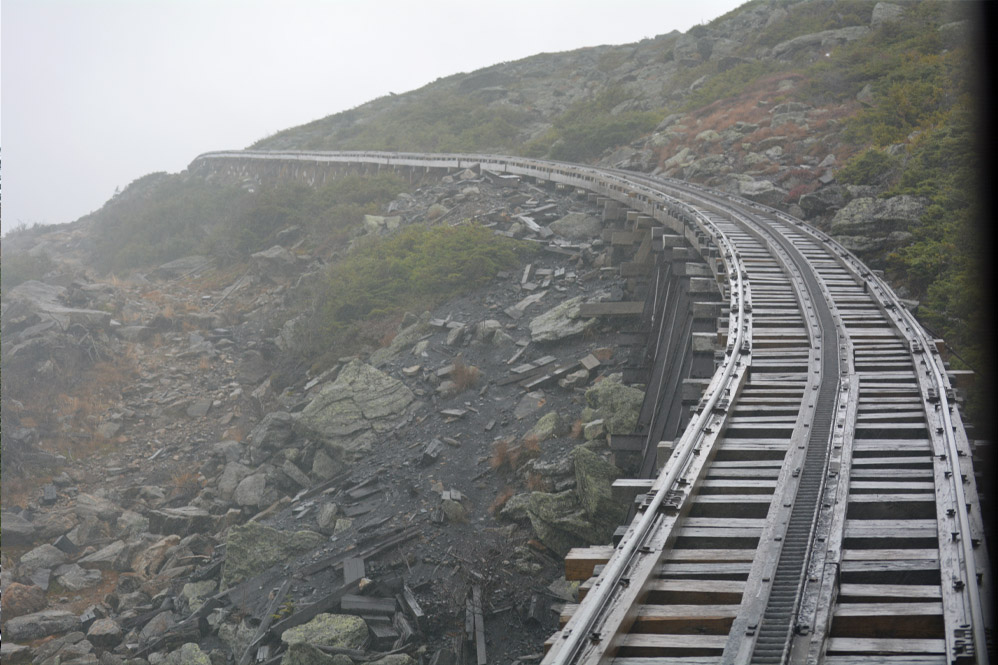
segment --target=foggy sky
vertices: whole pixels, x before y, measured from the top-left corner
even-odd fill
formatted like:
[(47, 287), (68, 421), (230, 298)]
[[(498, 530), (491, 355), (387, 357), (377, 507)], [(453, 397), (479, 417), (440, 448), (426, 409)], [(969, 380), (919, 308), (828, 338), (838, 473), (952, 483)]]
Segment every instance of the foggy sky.
[(2, 110), (0, 114), (3, 233), (20, 224), (69, 222), (101, 206), (119, 188), (152, 171), (180, 172), (202, 151), (243, 148), (272, 133), (341, 111), (392, 92), (403, 93), (445, 76), (533, 55), (598, 45), (627, 43), (704, 23), (742, 4), (737, 0), (615, 0), (612, 12), (608, 0), (503, 0), (499, 2), (401, 0), (1, 0), (0, 9), (2, 32)]

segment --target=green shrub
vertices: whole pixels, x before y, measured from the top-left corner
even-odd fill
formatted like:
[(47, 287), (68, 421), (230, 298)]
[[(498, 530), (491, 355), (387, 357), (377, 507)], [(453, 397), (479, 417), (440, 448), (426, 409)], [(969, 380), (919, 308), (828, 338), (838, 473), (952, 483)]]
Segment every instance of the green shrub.
[(2, 260), (2, 288), (4, 292), (28, 280), (40, 280), (44, 274), (53, 269), (54, 265), (48, 254), (33, 255), (22, 253), (13, 254), (5, 251)]
[(434, 227), (412, 226), (391, 237), (372, 239), (332, 265), (323, 284), (313, 297), (317, 304), (310, 337), (315, 342), (301, 351), (314, 359), (327, 351), (335, 358), (379, 340), (361, 337), (365, 325), (373, 331), (380, 327), (370, 324), (372, 320), (396, 318), (405, 311), (426, 309), (485, 284), (500, 270), (514, 266), (531, 246), (495, 234), (490, 230), (475, 223), (453, 227), (444, 226)]
[(835, 174), (838, 181), (845, 184), (864, 185), (886, 185), (892, 182), (897, 176), (900, 165), (899, 159), (880, 150), (871, 148), (852, 158)]

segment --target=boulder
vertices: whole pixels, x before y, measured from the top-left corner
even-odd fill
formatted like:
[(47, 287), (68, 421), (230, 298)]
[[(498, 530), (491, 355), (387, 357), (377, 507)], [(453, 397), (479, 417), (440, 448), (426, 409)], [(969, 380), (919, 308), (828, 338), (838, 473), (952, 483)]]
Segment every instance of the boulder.
[(247, 435), (245, 443), (249, 446), (253, 459), (262, 459), (283, 448), (290, 443), (293, 438), (293, 428), (296, 418), (293, 414), (281, 411), (268, 413)]
[(787, 194), (785, 190), (777, 187), (771, 182), (767, 180), (757, 180), (747, 181), (743, 180), (739, 182), (739, 195), (750, 200), (770, 206), (776, 206), (783, 202)]
[(50, 544), (44, 544), (29, 551), (22, 555), (19, 561), (19, 567), (24, 571), (36, 570), (46, 568), (55, 568), (63, 564), (67, 561), (67, 557), (66, 553)]
[(909, 228), (917, 224), (925, 209), (924, 203), (919, 198), (903, 195), (885, 199), (866, 197), (855, 198), (836, 213), (831, 222), (830, 233), (846, 247), (858, 252), (872, 252), (895, 247), (906, 240)]
[(585, 300), (585, 296), (578, 296), (565, 301), (532, 319), (529, 324), (532, 340), (536, 342), (546, 342), (555, 341), (582, 334), (596, 324), (596, 318), (580, 318), (581, 306)]
[(111, 314), (104, 311), (74, 308), (64, 305), (68, 293), (66, 288), (33, 280), (28, 280), (10, 289), (4, 296), (9, 307), (16, 304), (21, 312), (26, 311), (41, 319), (54, 321), (60, 330), (68, 330), (70, 326), (79, 325), (88, 330), (96, 331), (110, 329)]
[(99, 550), (77, 561), (82, 567), (89, 568), (94, 568), (105, 571), (109, 570), (124, 571), (129, 568), (129, 549), (124, 541), (119, 540), (114, 542)]
[(102, 618), (96, 620), (90, 627), (87, 632), (87, 639), (96, 647), (103, 649), (112, 649), (120, 643), (122, 638), (123, 632), (121, 627), (118, 622), (111, 618)]
[(799, 204), (802, 209), (809, 219), (833, 210), (837, 210), (843, 207), (846, 202), (846, 192), (843, 187), (836, 185), (821, 188), (812, 193), (806, 194), (800, 197)]
[(368, 451), (378, 435), (393, 430), (408, 418), (408, 409), (415, 399), (413, 393), (400, 381), (358, 360), (353, 360), (341, 370), (336, 380), (325, 385), (301, 413), (295, 428), (306, 436), (321, 441), (333, 457), (353, 461)]
[(221, 585), (223, 589), (228, 588), (265, 570), (276, 563), (285, 562), (317, 547), (327, 539), (322, 535), (311, 531), (299, 531), (292, 534), (280, 532), (270, 527), (254, 522), (232, 527), (229, 531)]
[(110, 501), (101, 497), (88, 494), (81, 494), (77, 496), (74, 508), (76, 515), (82, 520), (95, 519), (112, 523), (116, 521), (124, 510)]
[(276, 490), (268, 487), (266, 473), (257, 473), (243, 479), (237, 486), (233, 495), (233, 499), (238, 506), (248, 508), (261, 508), (269, 505), (278, 498)]
[(45, 592), (39, 587), (32, 585), (26, 585), (14, 582), (4, 588), (2, 595), (2, 616), (7, 620), (41, 611), (46, 607)]
[(551, 223), (549, 227), (556, 235), (574, 241), (587, 241), (600, 235), (602, 228), (602, 223), (598, 219), (580, 212), (572, 212)]
[(901, 5), (884, 2), (878, 2), (873, 9), (870, 26), (875, 29), (891, 23), (895, 23), (901, 19), (904, 13), (904, 9)]
[(0, 645), (0, 661), (7, 665), (16, 665), (20, 663), (27, 663), (31, 661), (32, 657), (32, 649), (27, 646), (14, 644), (10, 639), (4, 639)]
[(541, 417), (531, 430), (527, 433), (526, 437), (535, 439), (540, 442), (553, 437), (559, 436), (565, 432), (567, 428), (561, 416), (556, 412), (552, 411)]
[(389, 217), (365, 214), (362, 223), (364, 229), (370, 233), (381, 233), (387, 231), (395, 231), (401, 226), (401, 216), (389, 216)]
[(93, 587), (100, 583), (102, 579), (102, 574), (99, 570), (91, 569), (85, 569), (75, 563), (62, 566), (53, 571), (57, 582), (65, 589), (69, 591), (78, 591), (87, 588)]
[(133, 556), (131, 563), (131, 569), (142, 578), (149, 578), (158, 573), (165, 562), (170, 549), (177, 546), (181, 539), (180, 535), (174, 534), (161, 539)]
[(307, 623), (284, 631), (281, 635), (281, 641), (290, 646), (303, 644), (351, 649), (363, 649), (368, 641), (368, 630), (366, 622), (358, 616), (338, 614), (320, 614)]
[(28, 641), (52, 635), (78, 630), (81, 624), (78, 616), (68, 611), (50, 609), (24, 615), (7, 620), (4, 625), (4, 641), (9, 640), (17, 642)]
[(572, 547), (607, 542), (611, 537), (614, 527), (607, 529), (594, 524), (579, 503), (576, 493), (571, 489), (558, 493), (531, 492), (526, 512), (537, 537), (546, 546), (560, 556), (564, 556)]
[(866, 26), (850, 26), (843, 28), (830, 30), (799, 36), (776, 45), (772, 48), (771, 53), (774, 58), (784, 59), (793, 57), (802, 51), (825, 49), (844, 44), (864, 37), (871, 29)]
[(198, 645), (194, 643), (186, 643), (178, 649), (172, 652), (166, 658), (165, 665), (211, 665), (211, 660), (208, 655), (204, 653)]
[(198, 582), (192, 582), (184, 584), (180, 594), (181, 598), (185, 601), (188, 613), (196, 612), (203, 604), (206, 598), (214, 593), (217, 588), (217, 582), (213, 580), (206, 580)]
[(229, 462), (225, 466), (218, 480), (217, 485), (218, 496), (224, 501), (231, 501), (237, 486), (244, 479), (251, 475), (251, 469), (238, 462)]
[(290, 276), (295, 272), (296, 258), (292, 252), (278, 244), (268, 249), (255, 253), (250, 256), (252, 266), (255, 273), (268, 279), (278, 276)]
[(621, 523), (626, 516), (628, 505), (614, 499), (612, 495), (612, 483), (623, 474), (618, 468), (587, 448), (580, 446), (572, 452), (576, 481), (576, 492), (581, 506), (594, 523), (604, 525), (615, 525)]
[(605, 378), (586, 391), (586, 400), (587, 404), (593, 412), (591, 417), (583, 417), (588, 421), (599, 419), (603, 420), (605, 429), (609, 434), (627, 434), (634, 431), (644, 397), (643, 391), (632, 387), (623, 385), (620, 381), (620, 375), (612, 375)]
[(171, 611), (165, 610), (156, 615), (144, 625), (139, 634), (143, 641), (150, 641), (164, 634), (176, 625), (176, 619)]
[(36, 529), (33, 523), (19, 514), (4, 512), (0, 515), (0, 523), (2, 523), (3, 533), (8, 539), (8, 545), (13, 546), (18, 546), (28, 544), (33, 540)]
[(156, 534), (168, 535), (175, 534), (184, 537), (192, 534), (212, 531), (216, 524), (216, 517), (199, 507), (189, 505), (176, 508), (167, 508), (149, 512), (149, 532)]

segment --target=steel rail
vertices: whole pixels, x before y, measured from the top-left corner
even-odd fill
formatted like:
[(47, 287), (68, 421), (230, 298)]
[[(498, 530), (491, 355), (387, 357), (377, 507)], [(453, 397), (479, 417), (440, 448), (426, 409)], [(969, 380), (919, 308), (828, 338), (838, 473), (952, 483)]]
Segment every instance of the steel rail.
[[(558, 648), (556, 664), (571, 662), (570, 656), (581, 649), (599, 618), (599, 607), (608, 603), (600, 597), (610, 596), (628, 567), (627, 561), (648, 535), (639, 536), (636, 532), (652, 527), (666, 491), (676, 482), (689, 460), (689, 454), (702, 438), (707, 419), (734, 373), (742, 345), (744, 307), (739, 305), (746, 286), (743, 277), (744, 271), (735, 244), (698, 211), (675, 197), (640, 183), (641, 176), (630, 177), (598, 168), (541, 160), (482, 154), (435, 154), (356, 151), (342, 152), (275, 151), (224, 151), (201, 154), (191, 163), (193, 169), (202, 161), (236, 159), (330, 163), (467, 168), (478, 164), (506, 172), (558, 180), (554, 175), (564, 176), (566, 183), (593, 190), (595, 185), (628, 192), (625, 196), (639, 197), (653, 204), (658, 203), (671, 210), (683, 210), (717, 244), (732, 286), (731, 305), (738, 305), (738, 323), (729, 317), (729, 339), (734, 335), (736, 343), (711, 381), (707, 397), (685, 431), (671, 463), (663, 470), (662, 487), (642, 516), (639, 526), (604, 571), (599, 588), (594, 588), (572, 622), (572, 635), (564, 639), (577, 646)], [(949, 400), (947, 379), (938, 359), (930, 351), (932, 341), (911, 313), (907, 311), (882, 279), (870, 273), (854, 255), (819, 230), (778, 210), (700, 186), (669, 178), (660, 178), (656, 184), (670, 186), (684, 195), (709, 194), (713, 198), (724, 198), (740, 207), (762, 211), (794, 226), (830, 250), (830, 254), (855, 275), (875, 287), (870, 290), (882, 308), (895, 310), (894, 327), (910, 342), (916, 342), (938, 393), (944, 441), (952, 471), (950, 475), (963, 554), (962, 568), (969, 601), (977, 663), (988, 663), (985, 621), (977, 579), (972, 527), (961, 480), (960, 459), (963, 453), (959, 446)]]

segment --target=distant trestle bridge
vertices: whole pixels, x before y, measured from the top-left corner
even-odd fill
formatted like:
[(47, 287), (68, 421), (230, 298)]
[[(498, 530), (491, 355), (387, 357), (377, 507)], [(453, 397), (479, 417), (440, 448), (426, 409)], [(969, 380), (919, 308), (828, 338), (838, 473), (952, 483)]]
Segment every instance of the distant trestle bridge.
[(190, 166), (192, 172), (289, 177), (317, 184), (341, 167), (402, 170), (479, 169), (501, 178), (532, 178), (586, 191), (607, 205), (622, 207), (661, 249), (684, 240), (703, 259), (720, 295), (715, 369), (680, 436), (670, 441), (648, 441), (644, 450), (651, 477), (618, 481), (618, 489), (634, 497), (633, 521), (621, 528), (616, 542), (572, 551), (566, 561), (566, 574), (582, 581), (579, 604), (566, 609), (563, 628), (550, 639), (543, 665), (613, 661), (625, 665), (733, 663), (824, 663), (842, 665), (934, 665), (987, 662), (992, 627), (991, 577), (970, 448), (939, 347), (879, 276), (826, 234), (782, 212), (705, 187), (623, 171), (497, 155), (360, 152), (232, 151), (202, 154)]

